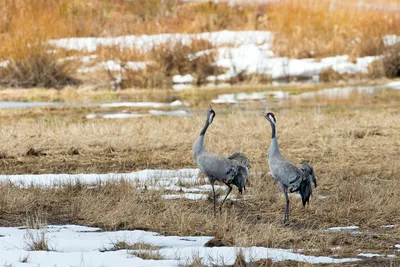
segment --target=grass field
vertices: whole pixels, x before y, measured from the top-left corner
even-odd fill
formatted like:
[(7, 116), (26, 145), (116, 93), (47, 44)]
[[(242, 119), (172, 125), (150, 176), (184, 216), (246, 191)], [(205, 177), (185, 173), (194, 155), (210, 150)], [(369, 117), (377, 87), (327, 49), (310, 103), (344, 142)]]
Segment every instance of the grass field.
[[(206, 136), (206, 147), (211, 151), (225, 155), (240, 150), (250, 158), (252, 167), (245, 198), (238, 201), (228, 200), (221, 216), (213, 217), (211, 199), (194, 201), (185, 199), (169, 200), (162, 198), (164, 192), (147, 190), (122, 181), (93, 186), (79, 184), (47, 189), (33, 186), (22, 189), (6, 182), (0, 185), (0, 224), (4, 226), (17, 226), (25, 223), (26, 218), (38, 214), (50, 224), (81, 224), (113, 230), (122, 229), (141, 229), (155, 231), (169, 235), (213, 235), (219, 244), (238, 246), (258, 246), (300, 249), (312, 255), (335, 255), (353, 257), (362, 252), (400, 255), (394, 248), (400, 237), (398, 227), (382, 229), (382, 225), (397, 225), (400, 219), (398, 211), (399, 196), (397, 186), (399, 174), (400, 124), (399, 92), (380, 91), (367, 98), (362, 98), (351, 105), (340, 102), (332, 102), (317, 109), (315, 104), (273, 105), (269, 109), (276, 113), (277, 132), (282, 152), (289, 159), (298, 164), (306, 160), (312, 164), (319, 180), (310, 205), (303, 210), (300, 199), (291, 195), (291, 226), (283, 226), (284, 199), (276, 182), (269, 176), (266, 157), (271, 131), (268, 122), (259, 115), (262, 109), (252, 102), (239, 109), (222, 105), (213, 105), (217, 115)], [(196, 168), (190, 147), (198, 135), (205, 120), (205, 108), (194, 109), (192, 117), (147, 117), (123, 120), (87, 119), (81, 115), (92, 110), (69, 108), (38, 109), (1, 112), (0, 141), (2, 158), (0, 162), (2, 173), (11, 174), (130, 172), (145, 169), (169, 169)], [(398, 258), (373, 258), (357, 263), (348, 263), (347, 266), (399, 266)], [(360, 234), (344, 232), (326, 232), (327, 227), (359, 225)], [(266, 261), (254, 266), (270, 266), (271, 262)], [(290, 264), (285, 262), (272, 264), (278, 266)], [(294, 263), (298, 267), (304, 264)]]
[[(398, 79), (400, 75), (400, 0), (298, 1), (237, 1), (233, 4), (223, 1), (136, 0), (5, 0), (0, 5), (0, 227), (0, 264), (8, 267), (40, 265), (35, 256), (55, 252), (47, 225), (82, 225), (100, 228), (99, 236), (104, 231), (136, 230), (153, 231), (164, 235), (214, 237), (206, 244), (211, 247), (252, 247), (288, 249), (309, 256), (358, 258), (363, 261), (340, 263), (331, 266), (400, 266), (400, 197), (398, 183), (400, 176), (400, 93)], [(250, 159), (252, 168), (244, 196), (240, 196), (235, 188), (218, 217), (212, 217), (212, 197), (203, 173), (194, 185), (180, 177), (174, 187), (161, 187), (157, 184), (136, 183), (125, 179), (89, 184), (79, 180), (61, 185), (47, 187), (34, 184), (19, 184), (6, 179), (4, 175), (59, 174), (127, 174), (148, 169), (167, 171), (196, 168), (191, 148), (204, 124), (206, 109), (212, 101), (216, 116), (206, 135), (207, 150), (224, 155), (240, 150)], [(268, 173), (267, 155), (271, 134), (270, 124), (260, 114), (273, 111), (277, 119), (277, 133), (281, 151), (285, 157), (298, 165), (306, 161), (312, 165), (318, 178), (318, 185), (308, 206), (302, 207), (300, 198), (291, 193), (291, 225), (283, 225), (284, 198), (277, 183)], [(122, 240), (113, 240), (112, 247), (95, 247), (95, 253), (127, 251), (124, 260), (135, 258), (162, 261), (164, 247), (144, 242), (132, 243)], [(21, 226), (27, 227), (24, 239), (28, 248), (11, 263), (1, 257), (15, 249), (4, 241), (8, 237), (4, 229), (21, 230)], [(237, 261), (231, 267), (292, 266), (316, 266), (305, 260), (256, 260), (244, 264), (237, 250)], [(12, 109), (5, 109), (11, 100), (35, 105), (39, 102), (53, 102), (54, 106)], [(197, 200), (178, 197), (202, 186), (203, 190)], [(204, 267), (199, 254), (183, 267)], [(328, 231), (330, 227), (355, 226), (353, 230)], [(69, 45), (62, 46), (61, 38), (94, 38), (73, 40)], [(80, 266), (87, 266), (88, 253), (82, 251)], [(219, 38), (198, 37), (207, 32), (218, 32)], [(106, 119), (111, 113), (114, 117), (132, 116), (127, 119)], [(135, 41), (132, 46), (122, 37), (128, 35)], [(225, 194), (224, 188), (216, 188), (220, 198)], [(380, 254), (366, 257), (360, 253)], [(237, 35), (229, 35), (234, 31), (244, 31)], [(398, 83), (389, 89), (388, 82)], [(171, 116), (178, 110), (182, 116)]]

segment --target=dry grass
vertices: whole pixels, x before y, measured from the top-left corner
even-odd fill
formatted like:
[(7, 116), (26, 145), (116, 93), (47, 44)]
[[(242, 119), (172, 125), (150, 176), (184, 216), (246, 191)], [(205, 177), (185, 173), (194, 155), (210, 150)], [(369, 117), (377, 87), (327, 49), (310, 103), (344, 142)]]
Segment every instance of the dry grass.
[[(108, 71), (109, 76), (116, 81), (120, 76), (119, 85), (120, 89), (133, 88), (171, 88), (173, 83), (172, 78), (175, 75), (182, 75), (191, 74), (195, 79), (194, 83), (200, 86), (204, 84), (207, 76), (221, 74), (221, 68), (214, 66), (215, 56), (214, 46), (209, 42), (205, 40), (194, 40), (189, 44), (183, 44), (179, 41), (175, 40), (171, 40), (164, 44), (153, 47), (150, 52), (139, 52), (134, 49), (124, 49), (119, 51), (126, 51), (127, 57), (121, 63), (122, 69), (118, 72)], [(146, 68), (138, 70), (130, 68), (127, 58), (138, 58), (149, 63)], [(206, 50), (210, 51), (201, 55), (196, 55), (197, 52)]]
[(78, 85), (79, 81), (73, 77), (77, 68), (76, 62), (68, 61), (59, 61), (59, 56), (49, 52), (50, 47), (46, 45), (43, 45), (43, 40), (30, 40), (26, 39), (13, 42), (12, 49), (8, 54), (7, 59), (9, 63), (6, 67), (0, 67), (0, 86), (8, 87), (27, 88), (36, 87), (55, 88), (59, 89), (68, 85)]
[[(49, 241), (46, 235), (47, 233), (45, 228), (47, 224), (39, 214), (38, 212), (33, 216), (28, 216), (26, 220), (26, 232), (24, 236), (25, 242), (26, 242), (27, 250), (32, 251), (49, 251), (53, 249), (49, 245)], [(28, 258), (27, 255), (22, 262), (26, 262)]]
[[(0, 22), (0, 60), (10, 60), (12, 64), (0, 74), (2, 85), (60, 87), (72, 82), (71, 71), (75, 78), (83, 75), (73, 73), (75, 69), (54, 60), (70, 55), (79, 53), (75, 51), (62, 51), (54, 55), (32, 52), (32, 49), (26, 49), (28, 44), (40, 43), (45, 40), (64, 37), (116, 36), (130, 34), (147, 34), (179, 32), (193, 33), (222, 30), (269, 30), (276, 33), (272, 50), (278, 55), (300, 58), (307, 57), (322, 57), (348, 54), (351, 58), (388, 53), (383, 44), (382, 37), (387, 34), (400, 34), (400, 13), (396, 11), (400, 1), (362, 1), (335, 1), (331, 0), (315, 1), (311, 0), (303, 1), (294, 0), (270, 2), (259, 4), (252, 1), (245, 1), (237, 5), (208, 2), (184, 4), (177, 0), (158, 1), (95, 0), (87, 1), (37, 0), (31, 1), (25, 0), (11, 1), (7, 0), (0, 6), (0, 13), (4, 15)], [(123, 88), (133, 86), (141, 88), (170, 87), (171, 83), (170, 78), (174, 73), (195, 73), (197, 85), (203, 84), (205, 76), (219, 73), (211, 64), (213, 57), (202, 57), (195, 61), (188, 62), (186, 47), (171, 48), (168, 44), (156, 49), (147, 56), (134, 49), (121, 49), (117, 47), (99, 47), (96, 52), (102, 60), (118, 59), (123, 63), (131, 60), (135, 61), (149, 58), (155, 62), (143, 71), (127, 71), (121, 75), (123, 80), (117, 87)], [(241, 79), (262, 82), (270, 82), (268, 77), (248, 76), (244, 73), (229, 82), (241, 82)], [(98, 82), (101, 75), (86, 74), (86, 79)], [(328, 81), (341, 78), (334, 75), (325, 77)], [(115, 73), (110, 76), (115, 78)]]
[[(283, 198), (275, 181), (267, 174), (266, 152), (269, 146), (270, 128), (265, 119), (252, 113), (237, 113), (233, 115), (215, 106), (217, 116), (206, 137), (206, 147), (214, 152), (226, 155), (233, 151), (243, 151), (252, 161), (253, 172), (262, 171), (264, 174), (251, 174), (245, 200), (226, 202), (222, 215), (212, 218), (212, 201), (166, 200), (162, 198), (163, 192), (144, 190), (124, 181), (90, 187), (83, 185), (46, 189), (31, 187), (24, 189), (5, 183), (0, 185), (0, 225), (18, 225), (24, 222), (26, 210), (43, 213), (50, 223), (62, 222), (75, 223), (112, 229), (145, 229), (173, 235), (211, 235), (224, 244), (240, 246), (257, 246), (291, 248), (308, 248), (312, 254), (333, 255), (332, 247), (341, 246), (344, 256), (356, 256), (359, 248), (362, 252), (398, 253), (392, 249), (400, 237), (398, 228), (388, 229), (379, 226), (389, 224), (395, 224), (400, 220), (398, 209), (400, 198), (397, 188), (399, 173), (400, 124), (398, 107), (383, 108), (370, 103), (366, 108), (335, 109), (325, 108), (318, 112), (313, 109), (293, 107), (274, 109), (278, 122), (278, 135), (282, 152), (289, 159), (298, 164), (303, 161), (310, 161), (319, 179), (319, 185), (309, 206), (303, 210), (300, 200), (292, 196), (291, 226), (286, 227), (282, 224), (284, 204)], [(3, 151), (8, 156), (0, 161), (4, 173), (55, 173), (60, 172), (77, 173), (126, 172), (147, 168), (159, 169), (164, 168), (173, 169), (195, 167), (190, 147), (196, 138), (205, 119), (202, 115), (188, 118), (149, 118), (120, 121), (88, 121), (60, 120), (50, 116), (45, 119), (20, 118), (12, 124), (9, 119), (2, 120), (0, 142)], [(324, 232), (329, 226), (359, 225), (362, 233), (357, 235), (338, 232)], [(47, 154), (39, 157), (26, 156), (26, 152), (32, 147)], [(254, 266), (272, 266), (271, 262), (265, 261)], [(72, 147), (80, 153), (69, 153)], [(318, 195), (330, 195), (319, 199)]]

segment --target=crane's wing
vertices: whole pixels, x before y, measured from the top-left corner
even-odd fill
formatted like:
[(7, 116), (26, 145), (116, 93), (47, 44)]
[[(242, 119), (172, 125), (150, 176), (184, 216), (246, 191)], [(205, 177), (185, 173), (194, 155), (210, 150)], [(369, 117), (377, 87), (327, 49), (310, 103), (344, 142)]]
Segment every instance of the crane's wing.
[(201, 171), (202, 171), (208, 176), (220, 181), (230, 182), (237, 173), (237, 164), (231, 162), (228, 158), (209, 152), (203, 152), (197, 157), (196, 161)]
[(251, 168), (250, 161), (243, 153), (239, 152), (234, 152), (227, 158), (233, 161), (238, 163), (239, 164), (244, 166), (248, 169), (250, 169)]
[(300, 185), (303, 176), (303, 172), (297, 166), (290, 162), (286, 160), (276, 160), (269, 163), (271, 164), (270, 169), (272, 170), (272, 174), (274, 178), (285, 185), (289, 187), (291, 192), (297, 191)]
[(239, 164), (235, 161), (219, 155), (212, 153), (208, 152), (206, 153), (202, 153), (197, 157), (198, 161), (198, 165), (201, 170), (208, 176), (216, 180), (229, 184), (233, 184), (237, 186), (241, 194), (243, 189), (245, 189), (246, 183), (248, 176), (247, 168)]

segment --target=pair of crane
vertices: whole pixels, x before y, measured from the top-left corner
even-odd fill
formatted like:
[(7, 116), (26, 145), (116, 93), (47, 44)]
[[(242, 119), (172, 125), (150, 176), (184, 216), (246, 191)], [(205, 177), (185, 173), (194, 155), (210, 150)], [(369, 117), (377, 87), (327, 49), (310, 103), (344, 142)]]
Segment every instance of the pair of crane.
[[(213, 199), (213, 208), (214, 216), (216, 216), (216, 196), (214, 186), (216, 180), (227, 185), (228, 189), (227, 193), (221, 204), (220, 210), (232, 190), (232, 185), (236, 185), (241, 195), (245, 188), (248, 177), (248, 170), (250, 167), (250, 161), (242, 152), (235, 152), (228, 157), (223, 156), (207, 151), (204, 146), (204, 137), (207, 130), (215, 117), (215, 112), (210, 105), (207, 114), (207, 118), (204, 126), (199, 136), (193, 145), (192, 150), (197, 165), (202, 172), (207, 176), (212, 187)], [(304, 207), (312, 194), (312, 183), (317, 187), (316, 177), (312, 168), (308, 163), (304, 163), (300, 168), (283, 157), (280, 152), (276, 135), (276, 119), (274, 113), (268, 112), (264, 116), (270, 123), (272, 130), (272, 134), (270, 146), (268, 152), (268, 163), (270, 171), (273, 177), (278, 183), (284, 194), (286, 201), (286, 206), (284, 216), (284, 222), (286, 225), (289, 221), (289, 201), (288, 192), (299, 192), (301, 196)]]

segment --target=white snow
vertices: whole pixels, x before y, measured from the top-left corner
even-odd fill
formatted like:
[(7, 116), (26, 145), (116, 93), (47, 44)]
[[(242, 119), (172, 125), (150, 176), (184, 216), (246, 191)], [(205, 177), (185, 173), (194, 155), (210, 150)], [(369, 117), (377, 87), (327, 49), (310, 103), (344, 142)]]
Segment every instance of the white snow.
[(289, 97), (289, 93), (288, 92), (278, 91), (267, 91), (263, 92), (258, 92), (244, 93), (244, 92), (228, 94), (223, 94), (219, 95), (217, 99), (212, 100), (212, 103), (221, 104), (232, 104), (240, 102), (238, 101), (255, 100), (260, 100), (265, 99), (269, 97), (280, 99), (284, 99)]
[(396, 244), (395, 247), (399, 249), (400, 249), (400, 244)]
[[(122, 119), (133, 118), (137, 118), (141, 117), (148, 116), (148, 114), (130, 113), (110, 113), (106, 114), (101, 114), (95, 116), (99, 116), (106, 119)], [(89, 118), (92, 117), (93, 114), (88, 114)]]
[(193, 82), (194, 79), (192, 75), (188, 74), (183, 76), (181, 75), (174, 75), (172, 78), (173, 82), (176, 83), (189, 83)]
[(395, 225), (382, 225), (381, 228), (394, 228), (397, 226)]
[(335, 231), (350, 230), (354, 230), (359, 229), (359, 226), (343, 226), (341, 227), (334, 227), (328, 228), (328, 231)]
[[(282, 249), (258, 247), (220, 247), (208, 248), (203, 245), (213, 237), (207, 236), (164, 236), (157, 233), (138, 230), (130, 231), (98, 231), (102, 229), (73, 225), (50, 225), (42, 230), (26, 229), (14, 227), (0, 227), (0, 266), (35, 266), (50, 267), (57, 266), (61, 267), (78, 266), (120, 266), (169, 267), (189, 264), (196, 258), (200, 258), (202, 264), (209, 266), (225, 264), (229, 265), (234, 263), (237, 254), (240, 250), (247, 261), (254, 261), (262, 259), (270, 259), (274, 262), (288, 260), (311, 263), (338, 263), (360, 261), (356, 258), (347, 258), (341, 259), (319, 256), (309, 256), (294, 252), (289, 249)], [(118, 242), (125, 242), (129, 244), (142, 243), (149, 244), (161, 248), (155, 252), (163, 256), (163, 260), (145, 260), (129, 254), (130, 250), (108, 251)], [(28, 251), (24, 237), (28, 230), (34, 237), (44, 231), (50, 247), (55, 251)], [(27, 259), (27, 263), (20, 262), (25, 256)]]
[(217, 104), (233, 104), (239, 102), (235, 99), (235, 95), (233, 94), (222, 94), (224, 95), (219, 95), (217, 99), (214, 99), (210, 102)]
[(93, 52), (100, 46), (118, 46), (122, 49), (129, 48), (134, 48), (144, 52), (150, 51), (154, 46), (162, 44), (179, 42), (184, 45), (189, 45), (194, 40), (208, 40), (215, 46), (219, 46), (224, 44), (237, 45), (270, 43), (274, 35), (268, 31), (220, 31), (218, 32), (207, 32), (196, 34), (169, 34), (141, 35), (137, 36), (133, 35), (115, 37), (95, 38), (97, 37), (79, 38), (67, 38), (50, 40), (49, 43), (59, 48), (63, 48), (67, 50), (73, 50)]
[(152, 102), (120, 102), (108, 103), (100, 104), (99, 107), (101, 108), (105, 108), (124, 107), (133, 107), (142, 108), (149, 107), (156, 108), (172, 106), (180, 106), (183, 104), (180, 100), (176, 100), (176, 101), (170, 103)]
[(391, 35), (386, 35), (383, 37), (383, 41), (385, 46), (391, 46), (395, 44), (400, 42), (400, 36), (394, 35), (395, 34)]
[(147, 62), (135, 62), (129, 61), (124, 64), (124, 65), (118, 60), (109, 60), (105, 62), (101, 62), (99, 65), (100, 66), (106, 70), (113, 71), (121, 71), (125, 69), (138, 70), (146, 68)]
[(384, 87), (385, 87), (396, 90), (400, 90), (400, 81), (394, 81), (396, 82), (391, 82), (385, 85)]
[(41, 174), (35, 175), (31, 174), (21, 175), (0, 175), (0, 182), (10, 182), (16, 185), (27, 187), (31, 185), (37, 186), (48, 187), (57, 186), (67, 184), (76, 184), (78, 180), (82, 184), (94, 184), (105, 183), (111, 181), (125, 180), (145, 184), (156, 184), (162, 186), (174, 185), (179, 181), (183, 181), (189, 183), (198, 183), (200, 178), (198, 178), (200, 171), (197, 169), (163, 170), (151, 170), (147, 169), (145, 170), (129, 173), (119, 173), (97, 174)]
[(226, 80), (234, 76), (243, 71), (247, 73), (257, 73), (267, 75), (274, 79), (282, 79), (290, 76), (312, 78), (320, 73), (324, 70), (330, 68), (339, 73), (348, 73), (352, 74), (360, 72), (363, 73), (368, 73), (368, 67), (370, 63), (380, 58), (380, 56), (373, 56), (358, 58), (355, 63), (349, 62), (349, 56), (345, 55), (333, 57), (324, 58), (319, 61), (313, 58), (295, 59), (284, 57), (275, 57), (273, 52), (270, 49), (271, 44), (265, 44), (260, 46), (252, 44), (248, 44), (233, 48), (229, 47), (218, 48), (218, 56), (215, 64), (218, 66), (228, 68), (227, 73), (214, 77), (209, 77), (210, 80)]
[(91, 62), (91, 60), (96, 59), (98, 56), (94, 54), (95, 55), (79, 56), (71, 56), (64, 58), (59, 59), (60, 62), (66, 61), (77, 60), (75, 61), (80, 61), (85, 64), (87, 64)]
[(1, 61), (0, 63), (0, 67), (7, 67), (9, 63), (9, 60), (5, 60), (7, 61)]
[[(372, 56), (357, 58), (355, 62), (351, 62), (348, 55), (340, 55), (333, 57), (324, 58), (320, 60), (312, 58), (295, 59), (284, 57), (277, 57), (272, 50), (273, 33), (268, 31), (220, 31), (216, 32), (207, 32), (196, 34), (167, 34), (145, 35), (136, 36), (134, 35), (104, 38), (67, 38), (48, 41), (51, 45), (69, 50), (81, 50), (93, 52), (100, 46), (112, 46), (119, 45), (120, 49), (133, 48), (143, 52), (149, 52), (155, 45), (180, 43), (185, 45), (189, 44), (194, 40), (207, 40), (217, 48), (197, 52), (190, 57), (194, 59), (215, 52), (216, 56), (215, 65), (229, 69), (226, 73), (216, 76), (208, 76), (207, 81), (226, 81), (242, 72), (250, 74), (256, 73), (268, 76), (274, 79), (281, 79), (291, 76), (308, 78), (314, 80), (324, 70), (330, 68), (339, 73), (368, 73), (368, 66), (382, 56)], [(99, 66), (108, 70), (115, 71), (121, 71), (121, 62), (111, 60), (100, 63), (97, 67), (83, 68), (78, 72), (90, 72), (96, 70)], [(173, 82), (178, 84), (191, 83), (194, 79), (191, 74), (173, 76)], [(132, 69), (144, 69), (149, 62), (128, 62), (126, 67)], [(393, 35), (388, 35), (384, 37), (385, 44), (390, 45), (400, 41), (400, 37)], [(175, 90), (189, 89), (181, 85), (175, 86)]]
[(359, 253), (358, 256), (371, 258), (374, 257), (384, 257), (385, 255), (370, 253)]
[(179, 199), (183, 198), (191, 200), (200, 200), (207, 199), (208, 195), (204, 194), (196, 194), (190, 193), (186, 193), (184, 194), (168, 194), (161, 196), (165, 199)]

